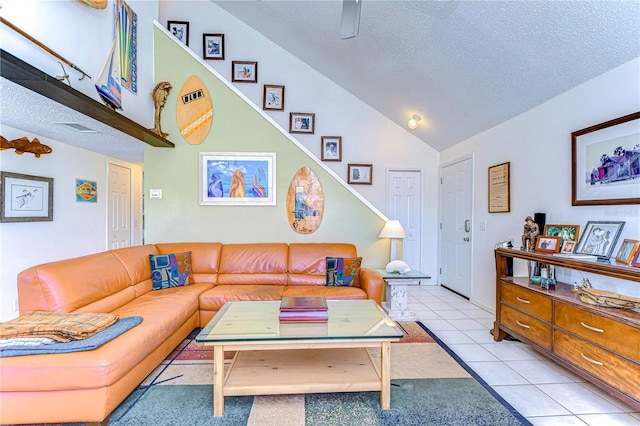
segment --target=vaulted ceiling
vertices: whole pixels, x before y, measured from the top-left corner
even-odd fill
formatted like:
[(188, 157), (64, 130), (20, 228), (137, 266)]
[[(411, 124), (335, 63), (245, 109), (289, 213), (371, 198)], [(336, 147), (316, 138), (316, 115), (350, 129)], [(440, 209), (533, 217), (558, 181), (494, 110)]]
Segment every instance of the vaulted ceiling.
[(525, 1), (475, 1), (461, 0), (395, 1), (362, 0), (359, 35), (353, 39), (340, 40), (342, 1), (218, 1), (212, 1), (329, 78), (401, 126), (415, 113), (422, 117), (415, 135), (435, 149), (442, 150), (503, 122), (640, 55), (640, 2), (636, 0), (580, 1), (529, 0)]

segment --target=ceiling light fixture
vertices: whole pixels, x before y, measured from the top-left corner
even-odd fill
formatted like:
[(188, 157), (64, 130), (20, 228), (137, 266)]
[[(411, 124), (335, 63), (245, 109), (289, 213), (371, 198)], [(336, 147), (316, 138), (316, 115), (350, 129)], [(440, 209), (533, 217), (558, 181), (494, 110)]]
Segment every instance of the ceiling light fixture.
[(408, 120), (407, 125), (409, 129), (415, 129), (418, 127), (418, 123), (421, 119), (421, 117), (419, 115), (415, 114)]

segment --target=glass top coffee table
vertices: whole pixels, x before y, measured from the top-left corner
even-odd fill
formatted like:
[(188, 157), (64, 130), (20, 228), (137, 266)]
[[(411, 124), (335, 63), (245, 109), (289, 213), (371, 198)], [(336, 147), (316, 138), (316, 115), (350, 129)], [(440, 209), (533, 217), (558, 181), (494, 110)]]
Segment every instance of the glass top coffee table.
[[(280, 323), (279, 318), (280, 301), (253, 301), (227, 302), (223, 307), (196, 337), (196, 341), (214, 347), (213, 403), (215, 416), (224, 415), (224, 396), (344, 392), (381, 391), (380, 402), (382, 409), (390, 409), (390, 343), (401, 338), (403, 333), (373, 300), (327, 300), (329, 319), (327, 323)], [(224, 351), (237, 351), (225, 375), (224, 368)], [(381, 351), (380, 362), (375, 362), (366, 349), (378, 347)]]

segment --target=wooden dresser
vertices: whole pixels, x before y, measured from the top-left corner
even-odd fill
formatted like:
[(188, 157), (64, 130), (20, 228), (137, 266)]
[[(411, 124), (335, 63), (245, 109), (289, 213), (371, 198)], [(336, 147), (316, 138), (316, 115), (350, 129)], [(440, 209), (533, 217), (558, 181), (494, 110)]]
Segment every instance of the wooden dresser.
[[(495, 250), (496, 264), (496, 320), (494, 324), (494, 339), (499, 342), (508, 334), (530, 345), (543, 354), (635, 408), (640, 409), (640, 312), (594, 306), (582, 302), (577, 294), (571, 292), (572, 285), (558, 282), (555, 290), (545, 290), (538, 285), (530, 283), (528, 277), (514, 277), (506, 275), (508, 258), (518, 259), (632, 281), (640, 283), (640, 269), (622, 265), (562, 258), (546, 254), (526, 252), (516, 249), (499, 248)], [(597, 279), (591, 277), (593, 286), (598, 288)]]

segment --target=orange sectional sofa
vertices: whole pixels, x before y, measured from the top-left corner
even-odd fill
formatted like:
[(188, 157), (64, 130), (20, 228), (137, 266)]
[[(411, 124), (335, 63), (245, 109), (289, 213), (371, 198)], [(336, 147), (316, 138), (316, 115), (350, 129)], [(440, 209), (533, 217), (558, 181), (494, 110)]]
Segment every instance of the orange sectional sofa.
[[(95, 350), (63, 354), (31, 355), (0, 358), (0, 424), (67, 422), (108, 423), (109, 414), (197, 327), (203, 327), (227, 301), (246, 300), (277, 300), (285, 296), (323, 296), (329, 299), (373, 299), (380, 305), (383, 287), (382, 276), (373, 270), (361, 268), (359, 287), (341, 287), (325, 286), (326, 256), (357, 257), (356, 247), (351, 244), (312, 243), (306, 244), (267, 243), (261, 244), (182, 243), (165, 243), (124, 248), (31, 267), (18, 275), (20, 313), (39, 310), (61, 312), (112, 312), (122, 317), (143, 316), (142, 323)], [(191, 251), (193, 284), (153, 291), (149, 255), (175, 253)]]

